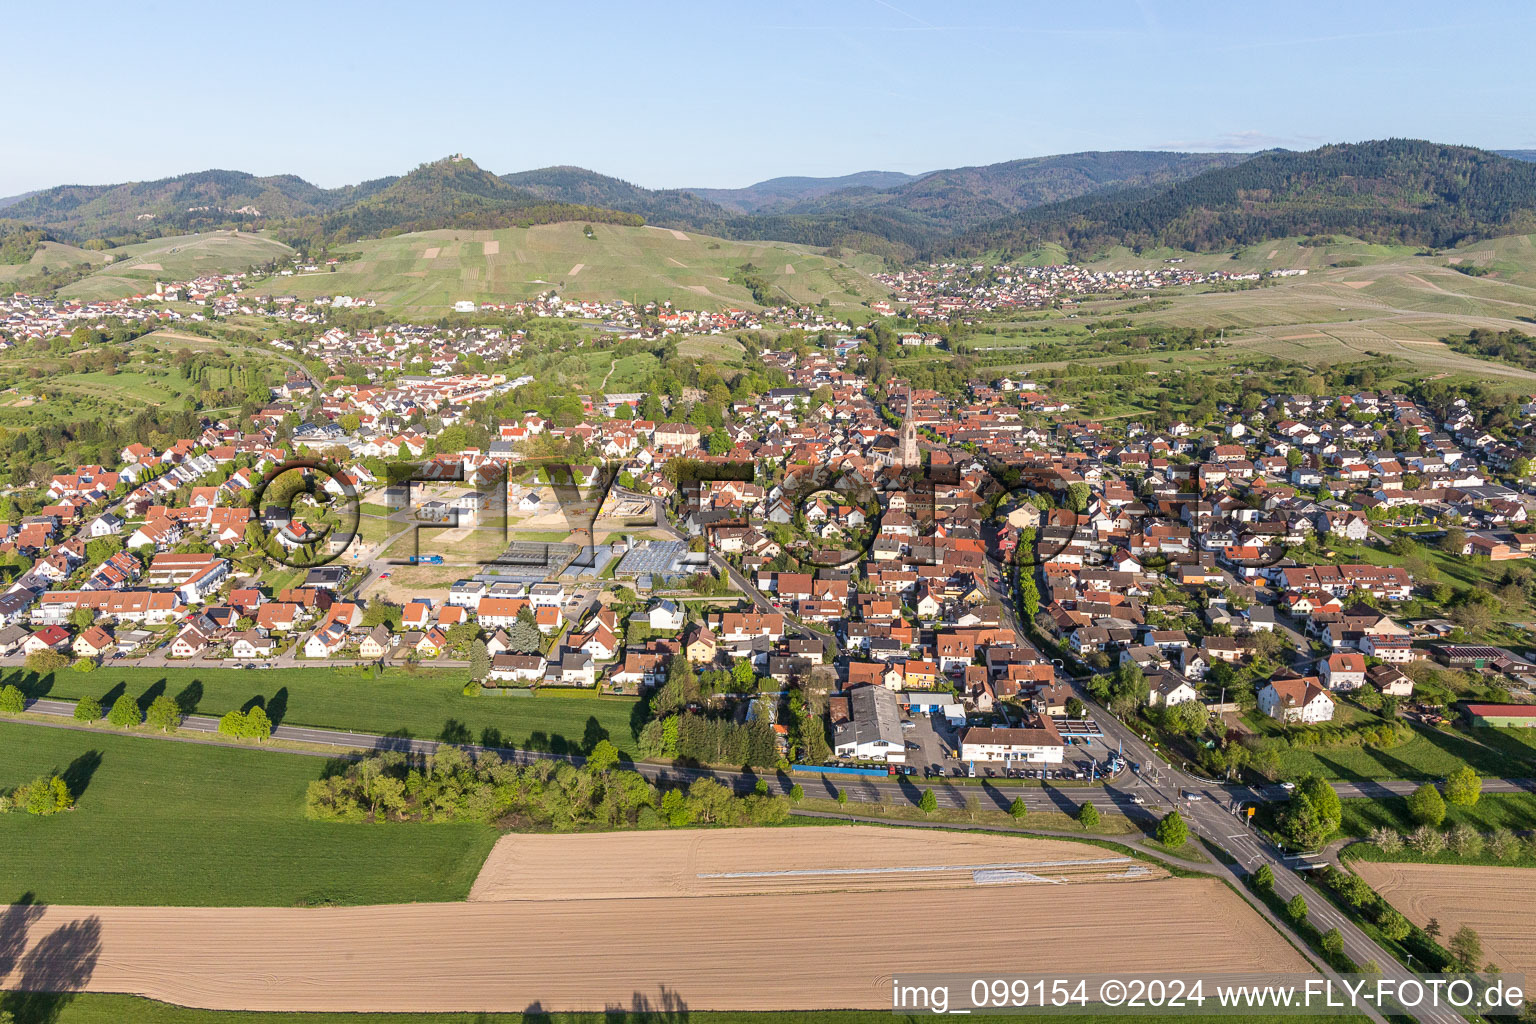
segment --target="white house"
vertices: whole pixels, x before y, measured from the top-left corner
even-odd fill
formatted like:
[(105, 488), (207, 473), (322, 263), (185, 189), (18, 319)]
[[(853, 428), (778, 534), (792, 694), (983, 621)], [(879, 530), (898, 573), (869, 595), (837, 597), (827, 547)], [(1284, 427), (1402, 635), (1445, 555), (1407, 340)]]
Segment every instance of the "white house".
[(1297, 723), (1317, 723), (1331, 721), (1334, 711), (1334, 702), (1317, 678), (1274, 679), (1267, 683), (1258, 693), (1258, 707), (1264, 714), (1281, 721)]
[(1065, 745), (1053, 721), (1049, 718), (1041, 718), (1039, 728), (993, 728), (975, 727), (967, 729), (961, 734), (960, 751), (961, 761), (971, 761), (1043, 764), (1059, 764), (1063, 762)]

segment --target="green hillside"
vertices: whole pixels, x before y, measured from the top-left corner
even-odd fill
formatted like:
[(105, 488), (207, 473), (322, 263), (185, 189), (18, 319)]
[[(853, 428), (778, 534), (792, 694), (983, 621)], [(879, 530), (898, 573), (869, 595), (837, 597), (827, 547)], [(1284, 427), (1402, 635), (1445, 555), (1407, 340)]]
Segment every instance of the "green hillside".
[(243, 232), (221, 231), (201, 234), (161, 238), (89, 255), (111, 259), (84, 279), (60, 289), (60, 297), (86, 300), (118, 298), (151, 292), (156, 281), (175, 282), (190, 280), (200, 275), (244, 271), (249, 267), (289, 256), (294, 250), (270, 238)]
[(733, 242), (664, 228), (593, 224), (590, 239), (583, 223), (569, 222), (485, 231), (428, 231), (358, 242), (344, 247), (359, 258), (338, 265), (336, 271), (274, 278), (254, 288), (257, 293), (306, 297), (341, 295), (377, 300), (381, 306), (417, 314), (441, 314), (458, 301), (508, 302), (553, 290), (572, 300), (670, 301), (679, 307), (699, 309), (758, 308), (749, 289), (738, 282), (746, 264), (756, 269), (747, 272), (766, 281), (774, 302), (816, 303), (826, 297), (833, 306), (854, 306), (885, 291), (867, 275), (874, 262), (866, 258), (833, 259), (806, 247), (774, 242)]

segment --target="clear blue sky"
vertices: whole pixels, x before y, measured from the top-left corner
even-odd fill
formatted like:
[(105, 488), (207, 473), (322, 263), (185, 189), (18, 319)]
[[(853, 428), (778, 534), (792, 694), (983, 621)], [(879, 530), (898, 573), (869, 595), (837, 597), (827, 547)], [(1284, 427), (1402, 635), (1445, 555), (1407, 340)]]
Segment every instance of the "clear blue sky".
[(875, 168), (910, 172), (1088, 149), (1250, 149), (1403, 136), (1500, 148), (1536, 148), (1536, 84), (1528, 51), (1536, 10), (1522, 4), (1335, 0), (1264, 4), (1222, 2), (926, 3), (909, 0), (824, 0), (820, 2), (436, 2), (175, 3), (162, 0), (13, 5), (5, 13), (7, 103), (0, 196), (56, 184), (140, 180), (213, 167), (298, 175), (326, 187), (397, 173), (455, 151), (498, 173), (560, 163), (581, 165), (651, 187), (736, 186), (783, 174), (834, 175)]

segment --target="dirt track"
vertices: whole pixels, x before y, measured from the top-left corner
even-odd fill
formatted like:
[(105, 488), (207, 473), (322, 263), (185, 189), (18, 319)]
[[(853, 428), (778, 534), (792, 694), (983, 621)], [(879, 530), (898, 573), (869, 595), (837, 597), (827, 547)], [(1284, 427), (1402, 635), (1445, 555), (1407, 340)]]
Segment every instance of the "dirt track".
[[(1133, 882), (1103, 879), (1126, 865), (1084, 863), (1118, 856), (1112, 849), (1005, 837), (808, 828), (775, 830), (528, 837), (499, 846), (475, 892), (495, 893), (501, 901), (347, 908), (44, 908), (25, 931), (28, 948), (72, 924), (77, 935), (100, 935), (86, 990), (134, 993), (190, 1006), (249, 1010), (384, 1011), (600, 1010), (646, 1002), (703, 1010), (886, 1008), (892, 974), (939, 970), (1001, 970), (1154, 971), (1199, 964), (1212, 971), (1305, 970), (1300, 957), (1232, 892), (1215, 880), (1145, 876)], [(974, 876), (1006, 864), (1034, 864), (1016, 874)], [(829, 872), (867, 867), (877, 874), (840, 876)], [(829, 884), (858, 891), (806, 891)], [(797, 875), (763, 875), (764, 866)]]
[(1440, 923), (1442, 945), (1463, 925), (1470, 925), (1482, 938), (1485, 954), (1505, 971), (1536, 973), (1536, 935), (1531, 926), (1532, 909), (1536, 907), (1536, 869), (1355, 861), (1351, 866), (1385, 899), (1417, 925), (1423, 927), (1432, 916)]

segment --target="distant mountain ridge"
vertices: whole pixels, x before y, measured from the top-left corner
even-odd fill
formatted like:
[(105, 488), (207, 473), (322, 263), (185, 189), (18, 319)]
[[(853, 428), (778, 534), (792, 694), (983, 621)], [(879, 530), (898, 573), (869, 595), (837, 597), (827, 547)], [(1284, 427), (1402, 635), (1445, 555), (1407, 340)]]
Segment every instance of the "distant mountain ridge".
[(1073, 249), (1114, 244), (1212, 249), (1289, 235), (1335, 232), (1375, 239), (1439, 245), (1533, 226), (1536, 191), (1536, 151), (1496, 152), (1411, 140), (1389, 140), (1254, 154), (1137, 151), (1085, 152), (934, 171), (921, 176), (875, 170), (830, 178), (780, 177), (739, 189), (650, 189), (578, 167), (556, 166), (497, 176), (460, 155), (427, 163), (405, 174), (327, 190), (295, 176), (212, 170), (153, 181), (96, 186), (60, 186), (5, 200), (2, 216), (17, 257), (41, 235), (61, 241), (108, 240), (109, 244), (214, 228), (268, 229), (289, 244), (311, 246), (434, 228), (480, 229), (571, 220), (647, 223), (741, 240), (762, 239), (858, 248), (903, 260), (917, 254), (973, 254), (1052, 241)]
[(792, 176), (771, 178), (739, 189), (709, 188), (692, 188), (688, 191), (736, 213), (758, 213), (770, 208), (817, 198), (834, 193), (860, 189), (878, 191), (892, 189), (916, 180), (923, 176), (890, 171), (869, 170), (836, 177), (810, 177)]

